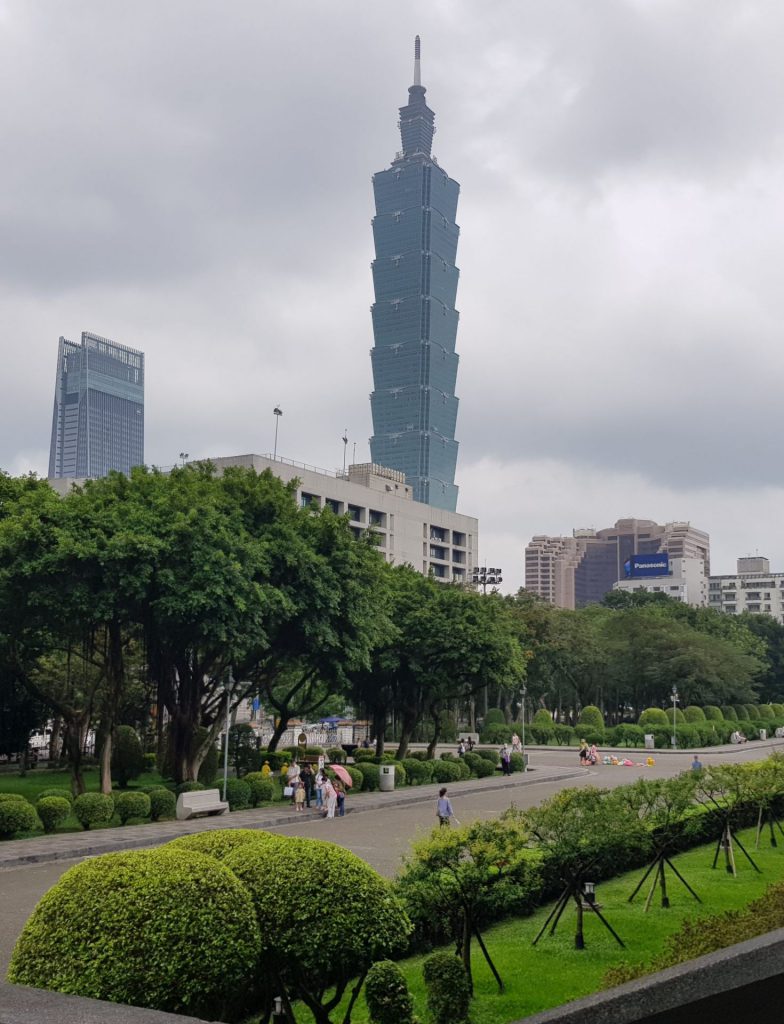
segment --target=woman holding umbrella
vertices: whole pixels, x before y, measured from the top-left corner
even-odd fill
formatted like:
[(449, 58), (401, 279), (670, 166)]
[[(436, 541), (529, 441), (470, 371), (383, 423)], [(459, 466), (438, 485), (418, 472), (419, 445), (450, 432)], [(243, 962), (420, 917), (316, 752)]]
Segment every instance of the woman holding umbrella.
[(328, 776), (324, 781), (323, 793), (326, 809), (326, 818), (334, 818), (337, 801), (337, 793), (331, 780)]

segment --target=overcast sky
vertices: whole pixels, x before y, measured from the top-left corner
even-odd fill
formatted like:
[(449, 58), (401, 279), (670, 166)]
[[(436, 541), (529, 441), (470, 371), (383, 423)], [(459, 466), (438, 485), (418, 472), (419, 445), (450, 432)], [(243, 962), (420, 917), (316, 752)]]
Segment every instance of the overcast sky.
[(735, 556), (759, 551), (784, 571), (779, 427), (784, 391), (784, 201), (784, 7), (779, 0), (437, 0), (394, 3), (245, 0), (0, 0), (0, 342), (1, 348), (0, 467), (12, 473), (47, 470), (58, 336), (90, 330), (146, 352), (146, 459), (167, 466), (184, 450), (194, 457), (272, 451), (275, 403), (282, 406), (278, 453), (329, 470), (341, 465), (345, 427), (358, 462), (370, 458), (372, 173), (387, 167), (399, 146), (396, 115), (412, 80), (412, 37), (422, 36), (422, 77), (438, 128), (433, 152), (460, 184), (458, 438), (459, 510), (480, 517), (482, 554), (515, 588), (523, 582), (523, 548), (532, 535), (607, 526), (623, 516), (687, 520), (710, 533), (713, 571), (733, 572)]

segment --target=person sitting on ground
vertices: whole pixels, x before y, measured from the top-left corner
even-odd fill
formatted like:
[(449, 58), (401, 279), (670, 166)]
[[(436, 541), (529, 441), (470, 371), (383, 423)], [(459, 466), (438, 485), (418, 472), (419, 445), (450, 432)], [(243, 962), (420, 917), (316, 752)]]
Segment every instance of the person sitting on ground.
[(598, 760), (598, 752), (596, 744), (592, 744), (589, 750), (588, 755), (588, 760), (591, 765), (595, 765)]
[(451, 802), (448, 797), (446, 787), (442, 787), (439, 791), (439, 795), (437, 803), (437, 815), (440, 827), (449, 827), (454, 814)]

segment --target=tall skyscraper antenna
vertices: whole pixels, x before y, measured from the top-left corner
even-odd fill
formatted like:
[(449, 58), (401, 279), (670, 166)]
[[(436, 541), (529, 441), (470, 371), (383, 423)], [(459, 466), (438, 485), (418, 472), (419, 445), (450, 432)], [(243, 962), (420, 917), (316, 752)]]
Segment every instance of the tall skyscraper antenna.
[(418, 34), (415, 38), (414, 74), (414, 80), (413, 84), (416, 86), (421, 86), (420, 57), (420, 38)]

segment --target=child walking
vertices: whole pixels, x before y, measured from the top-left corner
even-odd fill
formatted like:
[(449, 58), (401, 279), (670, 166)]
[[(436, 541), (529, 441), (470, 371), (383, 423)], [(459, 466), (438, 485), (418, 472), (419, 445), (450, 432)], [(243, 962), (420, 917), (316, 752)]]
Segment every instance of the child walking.
[(296, 785), (294, 797), (295, 803), (295, 809), (299, 812), (304, 810), (306, 794), (305, 791), (305, 783), (300, 779)]

